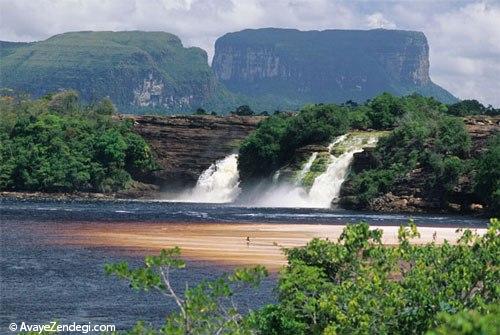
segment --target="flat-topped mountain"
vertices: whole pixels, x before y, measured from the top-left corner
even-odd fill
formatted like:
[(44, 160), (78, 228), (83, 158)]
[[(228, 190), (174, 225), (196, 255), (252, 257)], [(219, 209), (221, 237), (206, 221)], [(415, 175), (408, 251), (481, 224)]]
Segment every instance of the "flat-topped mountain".
[(35, 97), (62, 90), (73, 89), (79, 92), (84, 101), (91, 103), (107, 96), (111, 98), (121, 112), (141, 114), (154, 112), (167, 113), (192, 112), (199, 107), (224, 114), (240, 105), (247, 104), (257, 111), (285, 108), (297, 109), (306, 103), (364, 101), (384, 92), (402, 95), (415, 92), (433, 96), (444, 102), (456, 100), (451, 94), (432, 82), (429, 76), (429, 48), (424, 34), (419, 32), (388, 30), (342, 30), (308, 31), (267, 28), (226, 34), (216, 41), (212, 69), (208, 64), (206, 51), (196, 47), (185, 48), (177, 36), (163, 32), (126, 31), (120, 32), (70, 32), (54, 36), (44, 41), (27, 43), (17, 42), (0, 42), (0, 87), (28, 93)]
[(399, 95), (416, 92), (428, 96), (433, 96), (444, 102), (449, 102), (457, 100), (450, 93), (432, 82), (429, 76), (429, 47), (425, 35), (421, 32), (379, 29), (366, 31), (360, 30), (301, 31), (292, 29), (267, 28), (229, 33), (219, 38), (215, 45), (215, 53), (212, 66), (218, 79), (234, 92), (243, 94), (281, 105), (301, 105), (305, 103), (359, 101), (364, 101), (384, 91)]
[(224, 104), (231, 95), (218, 83), (208, 64), (206, 51), (195, 47), (185, 48), (177, 36), (163, 32), (144, 32), (140, 31), (114, 32), (73, 32), (57, 35), (43, 41), (30, 43), (1, 42), (0, 46), (1, 82), (0, 86), (22, 91), (38, 96), (63, 89), (73, 89), (78, 91), (84, 100), (92, 102), (108, 95), (121, 111), (134, 112), (142, 108), (166, 111), (191, 111), (200, 106), (217, 108), (220, 104)]

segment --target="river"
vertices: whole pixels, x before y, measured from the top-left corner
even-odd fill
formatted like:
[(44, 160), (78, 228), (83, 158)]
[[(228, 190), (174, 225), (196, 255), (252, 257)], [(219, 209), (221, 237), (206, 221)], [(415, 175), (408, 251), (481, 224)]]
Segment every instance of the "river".
[[(221, 246), (235, 242), (223, 234), (235, 227), (257, 226), (259, 235), (255, 232), (255, 245), (245, 246), (244, 235), (256, 230), (242, 230), (235, 233), (238, 250), (251, 250), (261, 248), (258, 244), (265, 240), (265, 227), (282, 227), (281, 232), (293, 231), (300, 238), (301, 230), (293, 227), (319, 227), (323, 229), (363, 220), (375, 226), (397, 226), (408, 221), (409, 215), (368, 213), (339, 210), (245, 207), (217, 204), (179, 203), (153, 201), (25, 201), (0, 199), (1, 255), (0, 267), (1, 277), (1, 333), (7, 333), (6, 328), (10, 322), (36, 323), (57, 320), (62, 323), (114, 323), (120, 330), (129, 327), (139, 320), (160, 324), (166, 314), (174, 308), (173, 304), (157, 294), (132, 291), (125, 282), (105, 275), (103, 269), (104, 263), (122, 260), (127, 260), (135, 265), (139, 264), (144, 255), (152, 252), (146, 244), (129, 244), (132, 239), (147, 230), (153, 235), (161, 231), (167, 237), (175, 233), (179, 239), (174, 241), (186, 241), (187, 236), (206, 229)], [(174, 273), (173, 280), (175, 287), (180, 288), (187, 282), (192, 284), (208, 278), (214, 278), (230, 271), (231, 266), (219, 258), (195, 252), (189, 258), (187, 269)], [(413, 215), (418, 227), (459, 227), (484, 228), (488, 224), (486, 219), (461, 216), (431, 215)], [(243, 311), (272, 302), (276, 277), (273, 273), (262, 285), (258, 291), (247, 291), (238, 296), (237, 302)], [(132, 232), (137, 235), (128, 235), (127, 244), (117, 237), (120, 232)], [(297, 238), (287, 234), (286, 239)]]

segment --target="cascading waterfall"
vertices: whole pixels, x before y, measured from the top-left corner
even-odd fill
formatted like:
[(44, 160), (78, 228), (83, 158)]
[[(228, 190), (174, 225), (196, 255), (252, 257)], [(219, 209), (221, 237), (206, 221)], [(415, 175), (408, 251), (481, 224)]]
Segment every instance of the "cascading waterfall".
[(344, 142), (348, 145), (345, 152), (341, 154), (337, 157), (331, 154), (330, 156), (331, 162), (328, 166), (325, 172), (317, 177), (309, 191), (308, 195), (312, 202), (320, 207), (330, 207), (331, 203), (338, 200), (341, 186), (345, 180), (355, 153), (362, 152), (366, 147), (375, 145), (378, 140), (378, 137), (357, 137), (353, 135), (349, 144), (349, 140), (345, 137), (335, 143), (329, 147), (330, 151), (338, 144)]
[(317, 152), (312, 153), (298, 174), (294, 183), (277, 181), (277, 178), (273, 178), (273, 185), (266, 191), (262, 193), (252, 205), (266, 207), (296, 207), (327, 208), (338, 199), (341, 186), (346, 177), (355, 153), (363, 151), (367, 147), (374, 146), (378, 140), (378, 136), (367, 133), (350, 133), (338, 137), (328, 146), (329, 152), (329, 162), (325, 171), (316, 177), (312, 185), (309, 189), (303, 186), (304, 179), (307, 175), (318, 156)]
[(300, 185), (303, 179), (311, 169), (312, 165), (316, 159), (318, 155), (318, 152), (313, 152), (298, 174), (297, 177), (296, 181), (296, 185)]
[(187, 202), (220, 203), (225, 203), (234, 201), (239, 194), (241, 190), (239, 187), (239, 175), (237, 165), (237, 154), (232, 154), (216, 162), (203, 172), (198, 179), (196, 186), (192, 189), (183, 193), (172, 201)]

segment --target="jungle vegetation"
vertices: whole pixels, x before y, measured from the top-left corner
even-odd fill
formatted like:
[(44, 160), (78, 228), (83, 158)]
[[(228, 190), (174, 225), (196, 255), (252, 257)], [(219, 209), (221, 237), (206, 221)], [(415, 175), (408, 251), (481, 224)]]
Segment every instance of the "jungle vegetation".
[(21, 95), (3, 95), (0, 99), (0, 190), (9, 191), (34, 191), (57, 192), (87, 191), (94, 192), (111, 192), (126, 188), (133, 179), (140, 179), (156, 167), (152, 152), (144, 140), (132, 131), (130, 122), (112, 118), (116, 111), (112, 102), (106, 98), (92, 105), (80, 105), (78, 93), (71, 91), (64, 91), (33, 100)]

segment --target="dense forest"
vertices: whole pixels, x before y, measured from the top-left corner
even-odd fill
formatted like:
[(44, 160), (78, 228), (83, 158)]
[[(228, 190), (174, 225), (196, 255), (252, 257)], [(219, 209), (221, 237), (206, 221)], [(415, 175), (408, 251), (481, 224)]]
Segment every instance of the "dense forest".
[(474, 100), (467, 100), (451, 105), (445, 105), (434, 99), (414, 94), (406, 97), (398, 97), (385, 93), (360, 105), (350, 102), (341, 105), (329, 104), (306, 105), (299, 113), (276, 113), (261, 123), (256, 131), (241, 144), (238, 165), (243, 184), (250, 183), (258, 179), (269, 177), (277, 170), (289, 162), (297, 149), (308, 144), (327, 143), (337, 136), (345, 133), (350, 130), (391, 130), (390, 136), (381, 138), (374, 153), (375, 159), (375, 166), (358, 174), (350, 173), (348, 181), (356, 195), (355, 206), (361, 208), (372, 199), (378, 195), (388, 191), (396, 182), (415, 169), (422, 169), (429, 178), (427, 187), (444, 203), (461, 178), (469, 180), (467, 192), (473, 194), (478, 201), (488, 204), (493, 211), (500, 210), (500, 173), (495, 162), (500, 161), (500, 135), (493, 136), (487, 149), (478, 157), (471, 157), (471, 139), (465, 128), (462, 116), (480, 114), (499, 115), (500, 111), (491, 107), (486, 107)]
[(133, 132), (129, 122), (113, 120), (112, 115), (117, 112), (112, 102), (106, 98), (93, 105), (80, 105), (78, 94), (72, 91), (48, 95), (36, 100), (31, 100), (24, 96), (4, 95), (0, 101), (0, 190), (23, 191), (68, 192), (78, 191), (109, 192), (126, 188), (133, 178), (140, 178), (147, 172), (155, 169), (155, 162), (149, 147), (141, 137)]
[[(340, 105), (328, 104), (307, 105), (298, 113), (277, 111), (260, 123), (256, 131), (244, 140), (239, 149), (238, 167), (243, 187), (254, 180), (266, 178), (293, 159), (296, 150), (308, 144), (324, 144), (351, 130), (390, 130), (390, 134), (380, 140), (373, 153), (375, 164), (368, 170), (349, 174), (347, 182), (352, 195), (344, 205), (348, 207), (363, 208), (375, 198), (397, 185), (412, 171), (421, 170), (426, 179), (430, 195), (443, 202), (466, 192), (472, 201), (486, 204), (494, 213), (500, 209), (500, 173), (497, 167), (500, 156), (500, 135), (491, 136), (487, 148), (478, 155), (471, 154), (471, 139), (464, 126), (463, 116), (479, 114), (494, 116), (499, 115), (500, 111), (490, 106), (486, 107), (475, 100), (466, 100), (450, 105), (445, 105), (434, 99), (416, 95), (398, 97), (385, 93), (363, 104), (350, 101)], [(76, 92), (70, 91), (51, 94), (35, 100), (10, 92), (3, 92), (0, 101), (0, 190), (11, 191), (71, 192), (75, 191), (112, 192), (127, 188), (132, 180), (141, 180), (157, 167), (152, 153), (146, 142), (132, 130), (131, 122), (114, 117), (116, 109), (111, 101), (106, 98), (94, 104), (82, 105)], [(255, 114), (248, 106), (240, 106), (232, 112), (237, 115), (248, 116)], [(204, 110), (198, 109), (194, 114), (208, 114)], [(458, 185), (462, 180), (467, 180), (466, 186)]]
[(178, 311), (168, 315), (164, 325), (158, 329), (140, 322), (126, 334), (262, 334), (270, 335), (343, 334), (421, 334), (494, 335), (500, 332), (499, 300), (500, 296), (499, 247), (500, 221), (492, 219), (486, 235), (480, 236), (469, 230), (464, 231), (456, 244), (414, 244), (411, 240), (420, 236), (413, 222), (399, 228), (399, 243), (395, 246), (385, 246), (381, 244), (382, 230), (371, 229), (366, 223), (347, 225), (338, 241), (314, 239), (304, 247), (285, 249), (289, 263), (278, 273), (277, 302), (243, 315), (234, 303), (233, 297), (242, 290), (257, 289), (260, 281), (268, 272), (261, 266), (248, 269), (238, 269), (231, 275), (187, 288), (183, 294), (174, 290), (170, 282), (170, 274), (185, 267), (178, 248), (162, 251), (160, 255), (146, 257), (143, 268), (132, 268), (125, 262), (106, 265), (106, 272), (128, 281), (134, 290), (156, 290), (177, 303)]

